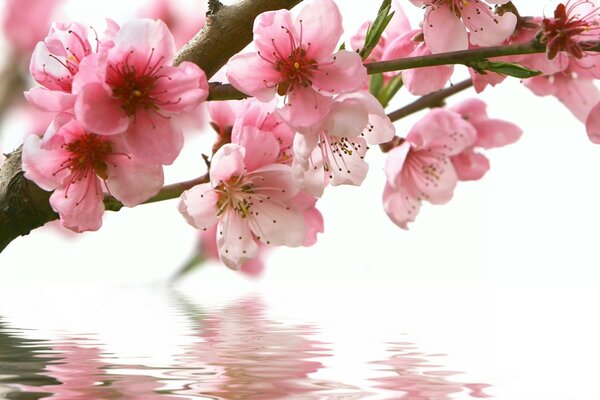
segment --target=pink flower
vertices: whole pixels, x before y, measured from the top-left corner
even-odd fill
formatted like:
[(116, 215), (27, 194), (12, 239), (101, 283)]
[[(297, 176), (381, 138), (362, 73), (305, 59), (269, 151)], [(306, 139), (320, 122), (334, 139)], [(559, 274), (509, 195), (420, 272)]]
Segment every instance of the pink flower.
[[(210, 183), (199, 185), (183, 193), (179, 205), (179, 210), (190, 224), (200, 229), (208, 229), (218, 222), (217, 242), (220, 258), (225, 265), (233, 269), (238, 269), (244, 263), (256, 257), (258, 250), (257, 240), (269, 245), (301, 246), (306, 239), (306, 225), (302, 210), (296, 209), (292, 204), (292, 199), (299, 193), (299, 188), (294, 184), (289, 166), (275, 163), (278, 152), (277, 143), (264, 141), (259, 152), (253, 152), (235, 144), (224, 145), (212, 158), (210, 173)], [(261, 140), (265, 136), (254, 130), (255, 140)], [(251, 164), (255, 168), (247, 168)]]
[(89, 29), (77, 22), (69, 23), (54, 23), (45, 39), (37, 44), (33, 52), (30, 63), (30, 71), (33, 78), (44, 87), (34, 88), (25, 93), (27, 100), (41, 110), (52, 112), (64, 112), (72, 109), (75, 101), (75, 96), (71, 94), (74, 76), (79, 72), (79, 68), (83, 59), (95, 51), (88, 39)]
[(449, 158), (460, 153), (466, 148), (474, 143), (476, 139), (476, 130), (457, 113), (444, 109), (434, 109), (414, 125), (404, 142), (390, 151), (386, 160), (384, 169), (387, 179), (383, 195), (383, 206), (390, 219), (400, 227), (408, 230), (408, 222), (413, 222), (420, 209), (422, 200), (426, 200), (433, 204), (442, 204), (451, 200), (458, 178)]
[(254, 43), (258, 52), (235, 55), (230, 61), (227, 76), (232, 85), (243, 92), (265, 102), (270, 101), (276, 93), (285, 96), (285, 105), (282, 110), (283, 118), (297, 126), (306, 126), (311, 125), (326, 115), (332, 102), (332, 95), (349, 92), (362, 88), (367, 82), (366, 71), (358, 54), (344, 50), (334, 53), (342, 32), (341, 15), (335, 3), (331, 0), (313, 0), (305, 5), (295, 20), (288, 10), (271, 11), (259, 15), (254, 22)]
[(300, 186), (310, 194), (319, 197), (323, 194), (324, 188), (329, 182), (335, 186), (345, 184), (360, 185), (365, 178), (368, 170), (368, 166), (364, 159), (369, 144), (385, 143), (394, 137), (395, 129), (379, 102), (367, 92), (357, 92), (336, 97), (329, 113), (325, 118), (309, 128), (301, 129), (294, 142), (294, 150), (295, 156), (293, 164), (295, 178)]
[(23, 146), (23, 168), (26, 177), (45, 190), (54, 192), (50, 198), (50, 204), (59, 215), (64, 226), (77, 232), (99, 229), (102, 223), (104, 186), (108, 192), (129, 208), (141, 203), (157, 193), (163, 184), (163, 171), (161, 165), (143, 162), (131, 154), (120, 136), (109, 136), (97, 135), (86, 130), (76, 120), (64, 121), (69, 116), (59, 115), (47, 132), (43, 140), (35, 135), (28, 136)]
[(10, 44), (19, 56), (28, 57), (37, 42), (41, 40), (46, 33), (57, 8), (61, 5), (62, 0), (6, 0), (4, 10), (2, 22), (3, 31)]
[[(403, 81), (409, 92), (415, 95), (425, 95), (443, 88), (452, 75), (455, 67), (448, 65), (430, 67), (409, 69), (401, 72)], [(388, 60), (428, 55), (432, 54), (423, 40), (422, 30), (418, 29), (408, 31), (396, 38), (387, 45), (381, 60)]]
[[(483, 0), (410, 0), (414, 5), (426, 7), (423, 29), (427, 46), (433, 53), (437, 53), (462, 50), (467, 49), (469, 43), (480, 46), (490, 46), (500, 44), (512, 34), (516, 26), (517, 18), (513, 13), (507, 12), (501, 16), (493, 13)], [(498, 4), (505, 4), (510, 0), (487, 0), (487, 3)]]
[(129, 148), (133, 154), (153, 162), (171, 164), (179, 153), (183, 144), (183, 137), (179, 129), (171, 120), (172, 115), (194, 110), (208, 96), (208, 86), (204, 72), (194, 64), (185, 61), (178, 67), (170, 66), (174, 53), (173, 37), (163, 22), (143, 19), (127, 23), (115, 34), (113, 47), (87, 57), (81, 62), (79, 72), (74, 79), (73, 91), (77, 96), (74, 109), (76, 117), (88, 130), (105, 135), (123, 133)]
[(478, 149), (489, 149), (504, 146), (515, 142), (522, 136), (522, 130), (516, 125), (510, 122), (498, 119), (492, 119), (488, 117), (486, 110), (487, 106), (485, 102), (476, 98), (467, 100), (448, 108), (459, 114), (475, 128), (477, 137), (473, 145), (466, 148), (460, 153), (450, 158), (457, 174), (459, 180), (477, 180), (482, 178), (484, 174), (488, 171), (490, 166), (489, 161), (485, 155), (481, 154)]

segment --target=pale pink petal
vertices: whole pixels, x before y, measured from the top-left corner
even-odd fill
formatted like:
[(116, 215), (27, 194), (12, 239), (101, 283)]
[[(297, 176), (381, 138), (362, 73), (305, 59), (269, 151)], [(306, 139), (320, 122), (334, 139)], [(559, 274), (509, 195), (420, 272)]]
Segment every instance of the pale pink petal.
[(324, 117), (328, 113), (333, 101), (332, 97), (322, 95), (314, 91), (310, 88), (306, 88), (298, 87), (288, 95), (287, 104), (280, 110), (280, 114), (283, 120), (293, 126), (300, 127), (306, 127), (315, 123)]
[(255, 188), (255, 193), (263, 195), (271, 200), (279, 202), (285, 202), (297, 195), (300, 189), (293, 179), (290, 166), (282, 164), (270, 164), (249, 173), (248, 176), (254, 182)]
[(257, 50), (264, 57), (272, 61), (277, 58), (273, 53), (275, 52), (284, 55), (290, 54), (292, 47), (292, 42), (291, 38), (300, 38), (296, 30), (296, 25), (289, 10), (283, 10), (269, 11), (262, 13), (256, 17), (253, 28), (254, 36), (254, 43)]
[(307, 56), (313, 59), (320, 60), (327, 57), (335, 51), (339, 40), (343, 32), (342, 21), (342, 16), (336, 4), (331, 0), (314, 0), (306, 3), (300, 12), (296, 23), (301, 27), (297, 29), (302, 36), (302, 44), (308, 46), (308, 51)]
[(238, 113), (242, 107), (242, 101), (229, 100), (231, 101), (215, 101), (207, 102), (207, 106), (211, 122), (217, 125), (220, 129), (224, 129), (233, 127)]
[(366, 129), (368, 122), (368, 114), (366, 106), (360, 100), (348, 98), (334, 102), (324, 122), (323, 130), (329, 135), (340, 137), (353, 137), (358, 136)]
[(247, 262), (256, 257), (258, 251), (258, 247), (248, 226), (248, 222), (240, 217), (235, 211), (229, 210), (220, 221), (217, 230), (217, 245), (219, 249), (219, 254), (222, 262), (231, 269), (238, 270), (243, 263)]
[(206, 231), (216, 224), (217, 220), (219, 195), (212, 188), (210, 184), (200, 184), (182, 193), (178, 206), (178, 209), (189, 224), (201, 230)]
[(415, 123), (407, 136), (407, 140), (414, 144), (419, 148), (434, 148), (442, 154), (450, 156), (458, 154), (465, 148), (471, 145), (475, 142), (477, 136), (475, 128), (461, 117), (459, 114), (449, 110), (437, 108), (431, 111), (416, 123)]
[(475, 122), (488, 119), (487, 114), (487, 104), (482, 100), (478, 98), (470, 98), (453, 105), (449, 109), (461, 115), (465, 119), (472, 124)]
[(595, 85), (593, 80), (589, 79), (578, 79), (566, 77), (561, 77), (558, 73), (555, 77), (555, 84), (557, 88), (556, 96), (580, 121), (585, 122), (590, 112), (600, 99), (600, 91)]
[(447, 157), (441, 156), (436, 151), (430, 152), (428, 148), (427, 149), (412, 152), (408, 157), (403, 171), (401, 184), (406, 187), (408, 193), (415, 197), (426, 200), (434, 204), (443, 204), (449, 201), (453, 196), (453, 192), (458, 180), (456, 173), (450, 161)]
[(481, 93), (489, 84), (493, 87), (502, 82), (506, 79), (506, 76), (496, 73), (488, 71), (484, 74), (482, 74), (470, 68), (469, 69), (470, 76), (473, 82), (473, 86), (476, 92)]
[(344, 99), (351, 98), (360, 100), (363, 105), (367, 108), (368, 116), (368, 124), (362, 133), (368, 145), (373, 145), (387, 142), (392, 140), (395, 134), (395, 128), (393, 124), (387, 116), (380, 102), (372, 95), (369, 92), (361, 91), (342, 95), (337, 99)]
[(302, 246), (306, 237), (306, 226), (302, 212), (280, 203), (270, 202), (265, 201), (264, 203), (253, 203), (254, 216), (248, 220), (248, 225), (257, 238), (265, 244), (277, 246), (282, 245), (292, 247)]
[(411, 29), (410, 21), (404, 11), (399, 0), (392, 0), (391, 9), (394, 13), (392, 20), (386, 28), (385, 32), (388, 38), (395, 38), (401, 35), (405, 32)]
[(469, 148), (457, 155), (452, 157), (451, 160), (459, 180), (464, 181), (477, 180), (481, 179), (490, 168), (490, 164), (488, 159), (483, 154), (476, 152), (473, 148)]
[(138, 112), (129, 127), (125, 135), (128, 147), (134, 155), (145, 161), (167, 165), (172, 164), (179, 154), (183, 146), (183, 136), (179, 127), (174, 124), (171, 120), (159, 115), (143, 112)]
[(29, 135), (23, 144), (22, 155), (22, 167), (26, 178), (34, 182), (43, 189), (47, 191), (53, 190), (60, 186), (65, 178), (69, 173), (68, 169), (63, 168), (61, 164), (65, 162), (69, 157), (69, 153), (61, 149), (53, 150), (46, 150), (42, 149), (42, 143), (40, 138), (36, 135)]
[(174, 38), (165, 23), (159, 20), (143, 19), (133, 19), (121, 27), (114, 39), (114, 46), (109, 52), (109, 60), (120, 61), (124, 54), (131, 52), (129, 56), (129, 62), (142, 68), (148, 64), (149, 58), (152, 54), (150, 62), (155, 63), (162, 59), (162, 64), (170, 62), (175, 54), (175, 47)]
[(154, 97), (160, 105), (161, 110), (175, 113), (186, 112), (190, 112), (199, 106), (208, 97), (208, 84), (204, 71), (194, 64), (190, 62), (183, 62), (177, 67), (173, 67), (163, 66), (160, 72), (161, 78), (157, 80), (152, 93), (157, 93)]
[(127, 128), (129, 124), (129, 118), (120, 110), (120, 105), (100, 83), (91, 83), (83, 87), (76, 100), (74, 108), (76, 117), (87, 130), (99, 134), (110, 135), (124, 132)]
[(525, 80), (521, 82), (537, 96), (542, 96), (555, 95), (557, 90), (556, 86), (553, 84), (554, 76), (536, 76)]
[(474, 145), (486, 149), (499, 147), (514, 143), (522, 136), (522, 130), (515, 124), (507, 121), (496, 119), (488, 119), (486, 120), (471, 122), (477, 131), (477, 139)]
[(471, 43), (479, 46), (491, 46), (501, 44), (514, 32), (517, 21), (517, 17), (512, 12), (506, 12), (501, 16), (493, 14), (486, 4), (477, 0), (471, 1), (461, 9), (462, 19), (465, 25), (469, 28), (470, 34), (469, 38)]
[(423, 26), (425, 41), (429, 50), (433, 53), (439, 53), (453, 51), (464, 50), (468, 48), (468, 37), (466, 29), (462, 21), (453, 13), (448, 5), (441, 6), (427, 9)]
[(116, 155), (111, 157), (108, 167), (108, 179), (106, 183), (112, 195), (123, 203), (126, 207), (133, 207), (143, 202), (158, 193), (164, 182), (163, 167), (158, 164), (143, 162), (134, 157), (129, 157), (122, 155)]
[(301, 132), (295, 136), (293, 146), (296, 157), (306, 159), (310, 156), (317, 145), (319, 141), (320, 131), (312, 129), (308, 129)]
[(75, 103), (76, 97), (70, 93), (54, 90), (50, 90), (39, 87), (28, 90), (24, 94), (27, 101), (41, 110), (49, 112), (64, 112), (72, 110)]
[(408, 229), (408, 222), (414, 222), (416, 217), (420, 210), (421, 202), (408, 194), (401, 188), (393, 188), (386, 183), (383, 194), (383, 207), (389, 218), (402, 229)]
[(591, 142), (596, 144), (600, 144), (600, 102), (598, 102), (592, 109), (589, 114), (586, 120), (586, 130), (589, 138)]
[(214, 155), (211, 161), (210, 178), (211, 182), (214, 187), (218, 186), (222, 182), (228, 181), (232, 176), (241, 176), (246, 169), (244, 161), (244, 155), (245, 151), (243, 147), (235, 144), (226, 144), (219, 149)]
[(402, 185), (402, 172), (405, 167), (406, 160), (411, 149), (411, 145), (407, 140), (405, 142), (389, 151), (385, 160), (384, 167), (384, 171), (388, 184), (389, 184), (396, 188), (400, 188)]
[(273, 135), (269, 132), (261, 131), (251, 126), (242, 128), (237, 143), (246, 149), (245, 154), (244, 162), (248, 170), (252, 171), (264, 165), (275, 163), (278, 157), (280, 149), (279, 143)]
[[(446, 84), (454, 72), (454, 67), (450, 65), (445, 65), (441, 66), (437, 66), (424, 68), (416, 68), (402, 71), (402, 79), (408, 91), (412, 94), (421, 96), (443, 89)], [(431, 53), (426, 46), (422, 44), (416, 48), (411, 57), (430, 55)]]
[(87, 179), (80, 180), (76, 180), (66, 187), (62, 187), (54, 191), (50, 198), (50, 203), (53, 209), (59, 213), (62, 224), (66, 227), (76, 232), (93, 231), (98, 230), (102, 224), (102, 216), (104, 212), (103, 194), (100, 181), (95, 174), (88, 174)]
[(367, 82), (367, 73), (360, 57), (357, 53), (345, 50), (341, 50), (326, 59), (313, 71), (312, 82), (313, 87), (317, 88), (322, 94), (332, 95), (335, 93), (343, 93), (355, 91), (364, 88)]
[(328, 182), (328, 180), (324, 172), (322, 156), (320, 149), (315, 149), (312, 155), (310, 155), (306, 158), (295, 157), (292, 164), (292, 171), (295, 182), (299, 187), (311, 195), (317, 197), (321, 197)]
[(311, 246), (315, 244), (317, 240), (317, 233), (324, 233), (324, 220), (322, 215), (317, 208), (314, 207), (304, 212), (304, 217), (306, 222), (307, 230), (306, 238), (302, 246), (306, 247)]
[(268, 102), (275, 96), (277, 85), (281, 79), (281, 73), (275, 70), (274, 66), (264, 60), (254, 53), (244, 53), (235, 55), (230, 59), (227, 65), (227, 79), (234, 87), (244, 93), (257, 98), (259, 101)]

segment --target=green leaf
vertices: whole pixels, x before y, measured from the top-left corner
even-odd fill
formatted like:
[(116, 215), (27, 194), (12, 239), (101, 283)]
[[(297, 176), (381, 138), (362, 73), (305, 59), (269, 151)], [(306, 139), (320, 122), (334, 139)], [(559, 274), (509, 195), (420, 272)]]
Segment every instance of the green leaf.
[(398, 73), (398, 75), (391, 79), (389, 83), (382, 89), (378, 97), (376, 96), (384, 108), (388, 106), (390, 102), (396, 94), (403, 86), (402, 75)]
[(487, 72), (493, 72), (522, 79), (525, 79), (536, 76), (543, 74), (539, 71), (530, 69), (518, 64), (511, 63), (490, 61), (486, 59), (480, 60), (464, 64), (474, 69), (481, 74), (485, 74)]
[(365, 39), (365, 44), (359, 54), (363, 60), (367, 58), (380, 40), (382, 34), (394, 15), (394, 11), (390, 13), (391, 7), (391, 0), (383, 0), (378, 12), (377, 16), (370, 27), (368, 28)]

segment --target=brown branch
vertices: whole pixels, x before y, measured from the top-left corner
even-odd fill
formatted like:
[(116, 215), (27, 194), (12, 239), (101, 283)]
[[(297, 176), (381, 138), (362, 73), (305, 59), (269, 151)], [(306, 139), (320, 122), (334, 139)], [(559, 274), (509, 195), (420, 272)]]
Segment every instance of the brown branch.
[[(302, 0), (242, 0), (238, 4), (230, 6), (221, 5), (218, 1), (212, 1), (206, 25), (176, 56), (174, 64), (176, 65), (184, 61), (191, 61), (203, 68), (209, 78), (227, 62), (230, 57), (243, 49), (252, 40), (252, 28), (255, 17), (262, 12), (284, 8), (291, 8)], [(27, 234), (32, 230), (58, 218), (57, 214), (52, 210), (49, 204), (50, 193), (43, 190), (25, 178), (21, 168), (21, 148), (9, 154), (0, 168), (0, 253), (13, 239)], [(183, 186), (174, 191), (174, 186), (166, 186), (157, 197), (168, 193), (171, 199)], [(106, 201), (108, 209), (118, 210), (120, 206), (118, 202), (110, 199)], [(218, 95), (220, 89), (215, 89)]]

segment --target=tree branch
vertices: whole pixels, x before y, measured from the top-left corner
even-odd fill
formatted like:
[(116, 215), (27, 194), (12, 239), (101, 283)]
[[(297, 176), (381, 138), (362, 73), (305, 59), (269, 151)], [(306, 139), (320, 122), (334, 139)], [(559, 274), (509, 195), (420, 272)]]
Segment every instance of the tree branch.
[[(176, 55), (174, 64), (177, 65), (184, 61), (190, 61), (200, 66), (206, 73), (208, 78), (215, 74), (228, 60), (231, 56), (239, 52), (251, 41), (253, 21), (258, 14), (266, 11), (292, 7), (303, 0), (242, 0), (238, 4), (230, 6), (220, 5), (219, 1), (212, 1), (205, 27)], [(13, 239), (27, 234), (32, 230), (58, 218), (57, 214), (52, 210), (49, 204), (50, 193), (43, 190), (25, 178), (21, 166), (21, 148), (6, 156), (7, 158), (0, 168), (0, 253)], [(164, 187), (159, 194), (149, 201), (157, 201), (167, 198), (172, 198), (182, 191), (186, 184), (178, 184)], [(109, 198), (107, 202), (107, 209), (121, 209), (120, 203)]]

